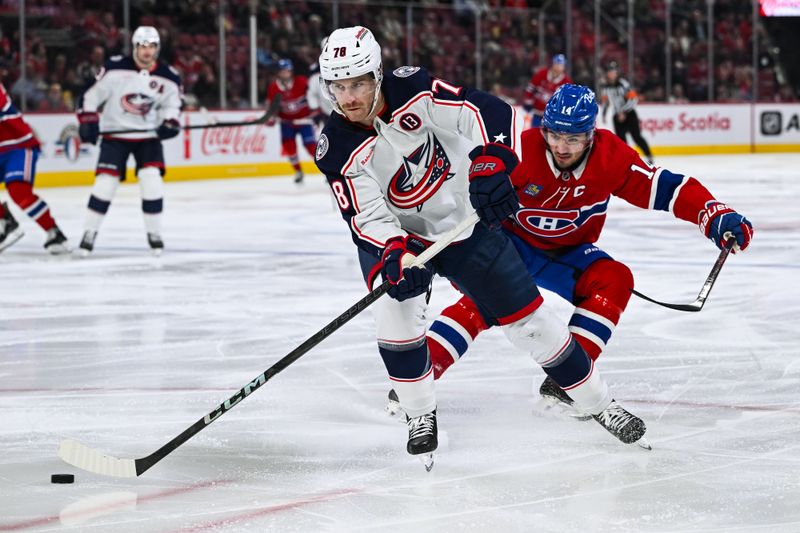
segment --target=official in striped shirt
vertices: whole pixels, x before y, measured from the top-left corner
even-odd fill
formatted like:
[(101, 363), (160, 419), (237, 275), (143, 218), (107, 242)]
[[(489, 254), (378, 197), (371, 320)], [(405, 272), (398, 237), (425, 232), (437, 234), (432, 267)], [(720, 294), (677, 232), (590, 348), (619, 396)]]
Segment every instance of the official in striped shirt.
[(613, 61), (608, 64), (606, 71), (606, 84), (602, 86), (601, 91), (602, 112), (604, 122), (609, 108), (612, 107), (614, 131), (621, 139), (627, 143), (627, 134), (630, 133), (636, 145), (640, 148), (649, 164), (653, 165), (653, 157), (647, 141), (642, 137), (636, 106), (638, 102), (638, 96), (627, 80), (619, 76), (618, 64)]

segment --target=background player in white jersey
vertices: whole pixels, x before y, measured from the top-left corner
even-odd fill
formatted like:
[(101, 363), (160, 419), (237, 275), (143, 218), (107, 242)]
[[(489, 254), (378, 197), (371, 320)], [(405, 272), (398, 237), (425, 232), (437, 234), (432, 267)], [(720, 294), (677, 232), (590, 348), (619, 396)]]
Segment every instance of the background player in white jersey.
[[(333, 112), (333, 106), (328, 98), (323, 95), (323, 82), (319, 70), (319, 64), (315, 63), (310, 67), (308, 95), (308, 101), (310, 109), (316, 109), (317, 112), (313, 119), (321, 128)], [(321, 48), (324, 48), (328, 38), (324, 38), (321, 43)]]
[[(573, 339), (565, 324), (541, 304), (543, 299), (508, 237), (496, 229), (519, 205), (508, 175), (519, 162), (522, 117), (510, 106), (494, 96), (437, 79), (418, 67), (401, 67), (384, 77), (380, 46), (367, 28), (354, 27), (333, 31), (319, 59), (326, 92), (335, 109), (318, 142), (315, 161), (326, 177), (357, 245), (361, 267), (369, 287), (378, 275), (392, 283), (389, 296), (376, 302), (378, 348), (408, 421), (408, 453), (429, 455), (438, 446), (434, 382), (425, 333), (426, 293), (435, 272), (449, 279), (476, 302), (484, 321), (501, 327), (511, 342), (531, 355), (562, 387), (570, 387), (575, 402), (592, 414), (612, 413), (625, 424), (603, 425), (623, 442), (634, 442), (644, 437), (645, 423), (618, 406), (584, 350)], [(404, 262), (476, 211), (484, 223), (474, 226), (423, 267), (406, 268)]]
[[(613, 195), (641, 208), (669, 212), (678, 218), (699, 226), (703, 234), (721, 249), (729, 236), (734, 238), (734, 252), (746, 250), (754, 233), (752, 225), (746, 218), (716, 199), (696, 178), (676, 173), (662, 167), (652, 168), (636, 152), (608, 130), (596, 129), (597, 106), (594, 94), (587, 86), (565, 85), (558, 89), (545, 108), (541, 130), (530, 130), (522, 133), (522, 161), (511, 177), (522, 207), (503, 225), (537, 285), (554, 292), (575, 306), (569, 325), (570, 331), (592, 360), (596, 360), (608, 344), (632, 294), (634, 279), (630, 269), (596, 245), (604, 225), (609, 199)], [(476, 336), (487, 327), (470, 298), (465, 295), (459, 302), (447, 308), (430, 327), (428, 344), (436, 378), (464, 354)], [(549, 375), (540, 386), (539, 393), (552, 403), (572, 404), (571, 398)]]
[[(162, 141), (176, 136), (180, 131), (179, 120), (182, 90), (180, 76), (172, 67), (158, 61), (160, 38), (156, 29), (150, 26), (139, 26), (132, 35), (133, 55), (111, 57), (95, 82), (82, 97), (78, 113), (80, 125), (79, 132), (82, 141), (94, 144), (102, 136), (94, 186), (89, 200), (83, 237), (79, 247), (83, 256), (93, 251), (97, 233), (118, 186), (125, 179), (127, 160), (132, 153), (136, 163), (136, 173), (140, 186), (147, 241), (154, 255), (160, 254), (164, 246), (161, 234), (161, 216), (163, 209), (163, 176), (165, 172)], [(142, 130), (131, 133), (112, 133), (126, 130)]]

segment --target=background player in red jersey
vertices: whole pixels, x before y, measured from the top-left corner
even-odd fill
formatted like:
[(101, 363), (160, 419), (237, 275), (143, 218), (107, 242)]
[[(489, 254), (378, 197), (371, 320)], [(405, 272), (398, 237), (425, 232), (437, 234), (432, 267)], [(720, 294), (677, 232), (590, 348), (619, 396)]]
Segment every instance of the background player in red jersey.
[(531, 127), (536, 128), (540, 126), (543, 114), (546, 104), (558, 87), (565, 84), (572, 83), (572, 81), (565, 71), (566, 63), (566, 57), (562, 54), (558, 54), (553, 56), (550, 67), (543, 67), (535, 72), (528, 84), (524, 95), (523, 106), (526, 111), (533, 113)]
[[(67, 240), (56, 224), (45, 201), (33, 192), (36, 164), (40, 151), (40, 144), (34, 133), (12, 102), (4, 86), (0, 82), (0, 178), (5, 184), (9, 195), (16, 204), (47, 233), (44, 248), (52, 254), (69, 253)], [(10, 211), (6, 203), (0, 203), (0, 251), (12, 245), (22, 237), (24, 233)]]
[[(320, 112), (310, 107), (308, 97), (309, 84), (308, 77), (294, 74), (292, 61), (288, 59), (281, 59), (278, 63), (278, 69), (277, 78), (269, 86), (267, 95), (268, 107), (275, 98), (280, 94), (280, 108), (279, 115), (281, 132), (282, 152), (289, 160), (295, 171), (294, 181), (298, 184), (302, 182), (304, 175), (301, 169), (297, 153), (296, 136), (299, 134), (308, 153), (313, 155), (316, 150), (316, 143), (313, 125), (313, 117)], [(266, 124), (274, 124), (273, 119)]]
[[(592, 359), (596, 360), (606, 346), (628, 303), (634, 283), (630, 269), (594, 244), (602, 231), (610, 196), (617, 196), (640, 208), (672, 212), (675, 217), (698, 225), (702, 233), (720, 248), (729, 237), (735, 238), (734, 252), (747, 249), (753, 234), (752, 225), (747, 219), (716, 199), (697, 179), (646, 164), (637, 153), (609, 130), (595, 130), (597, 107), (594, 93), (587, 87), (566, 84), (556, 92), (545, 109), (541, 130), (528, 130), (522, 133), (522, 161), (511, 176), (522, 207), (504, 225), (504, 230), (511, 238), (537, 285), (554, 292), (576, 306), (568, 326), (571, 333)], [(449, 308), (429, 327), (428, 342), (436, 378), (464, 353), (477, 335), (487, 327), (474, 303), (466, 296)], [(570, 397), (548, 376), (540, 388), (541, 395), (553, 403), (560, 401), (572, 406)]]

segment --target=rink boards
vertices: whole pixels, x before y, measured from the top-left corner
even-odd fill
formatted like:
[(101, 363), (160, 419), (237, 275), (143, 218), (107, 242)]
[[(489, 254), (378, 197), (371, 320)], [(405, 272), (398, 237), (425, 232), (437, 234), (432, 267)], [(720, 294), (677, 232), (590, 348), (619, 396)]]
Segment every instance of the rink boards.
[[(639, 110), (643, 135), (650, 144), (655, 155), (683, 155), (717, 153), (785, 152), (800, 152), (800, 104), (695, 104), (679, 105), (641, 104)], [(237, 177), (285, 175), (293, 171), (281, 153), (280, 126), (253, 126), (184, 130), (178, 137), (164, 142), (168, 181)], [(74, 114), (41, 114), (31, 113), (25, 116), (42, 142), (42, 151), (37, 170), (36, 186), (63, 186), (92, 184), (98, 152), (98, 147), (79, 143), (77, 139), (77, 121)], [(261, 110), (249, 111), (222, 111), (205, 114), (197, 112), (184, 112), (182, 119), (185, 125), (207, 124), (210, 119), (225, 122), (255, 120), (262, 114)], [(305, 172), (317, 172), (312, 158), (298, 142), (301, 161)], [(611, 127), (610, 114), (608, 120), (599, 122), (599, 127)], [(133, 177), (131, 159), (128, 174), (129, 179)]]

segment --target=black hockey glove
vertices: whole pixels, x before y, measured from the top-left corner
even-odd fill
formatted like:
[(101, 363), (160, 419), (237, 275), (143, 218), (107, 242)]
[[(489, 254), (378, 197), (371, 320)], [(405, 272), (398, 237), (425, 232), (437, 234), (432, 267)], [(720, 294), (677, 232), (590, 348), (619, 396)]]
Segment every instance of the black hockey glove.
[(492, 229), (497, 229), (508, 216), (514, 214), (519, 208), (519, 202), (509, 176), (518, 163), (517, 155), (504, 145), (492, 143), (484, 146), (478, 146), (471, 151), (469, 156), (472, 161), (469, 172), (469, 192), (471, 204), (475, 209), (483, 223)]
[(164, 140), (172, 138), (176, 136), (180, 133), (181, 129), (179, 121), (175, 119), (168, 119), (163, 121), (161, 125), (158, 128), (156, 132), (159, 139)]
[(79, 123), (79, 135), (81, 142), (92, 144), (96, 144), (99, 136), (99, 115), (95, 112), (79, 112), (77, 116)]
[[(381, 260), (374, 271), (379, 267), (382, 279), (390, 282), (391, 286), (387, 292), (389, 296), (398, 301), (403, 301), (424, 294), (430, 285), (435, 271), (434, 266), (430, 263), (420, 267), (403, 267), (403, 263), (408, 263), (425, 249), (425, 245), (417, 238), (410, 236), (404, 238), (396, 237), (389, 240), (384, 249)], [(408, 254), (413, 257), (404, 257)]]

